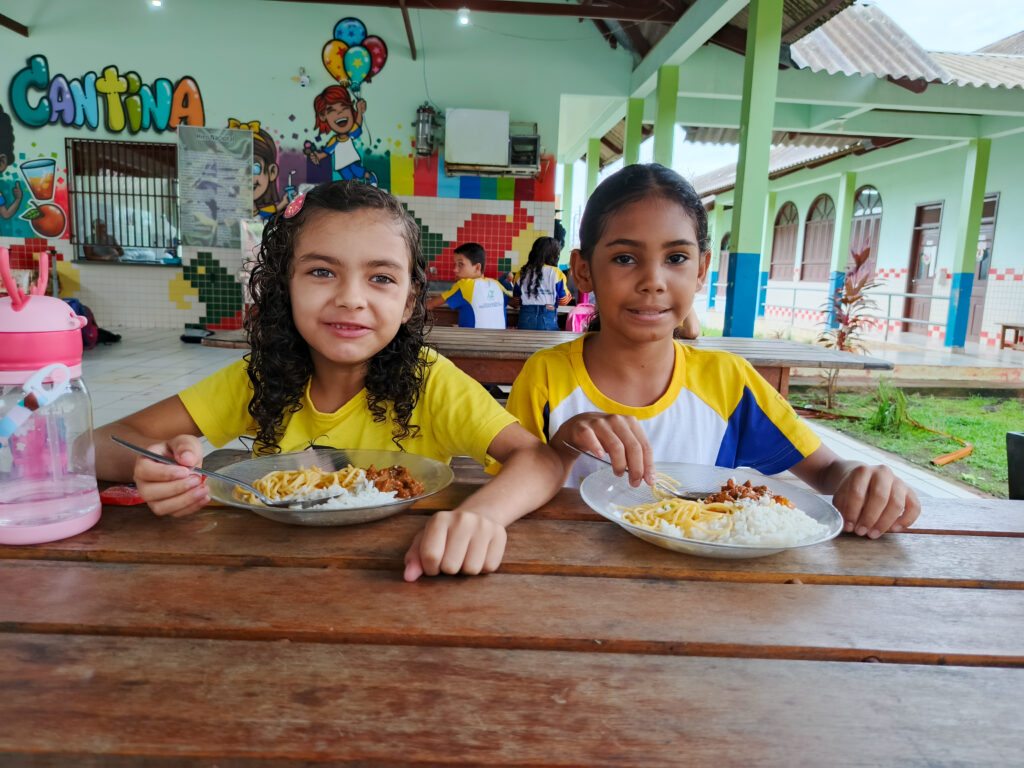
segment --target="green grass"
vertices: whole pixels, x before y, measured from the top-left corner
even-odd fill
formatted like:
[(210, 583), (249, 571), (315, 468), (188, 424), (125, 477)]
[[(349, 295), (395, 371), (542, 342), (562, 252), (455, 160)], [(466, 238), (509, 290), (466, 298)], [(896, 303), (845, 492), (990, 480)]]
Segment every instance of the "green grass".
[[(975, 396), (953, 397), (905, 393), (907, 416), (929, 428), (958, 437), (975, 446), (972, 455), (941, 467), (930, 464), (932, 458), (957, 450), (961, 444), (908, 425), (882, 432), (872, 429), (868, 421), (880, 410), (876, 392), (859, 393), (840, 391), (837, 395), (837, 413), (864, 417), (859, 421), (839, 420), (828, 422), (832, 426), (868, 444), (893, 453), (908, 461), (931, 470), (944, 479), (964, 482), (999, 497), (1007, 498), (1006, 432), (1024, 430), (1024, 401), (1010, 397), (985, 397)], [(795, 405), (823, 408), (824, 394), (819, 388), (790, 393), (790, 402)]]

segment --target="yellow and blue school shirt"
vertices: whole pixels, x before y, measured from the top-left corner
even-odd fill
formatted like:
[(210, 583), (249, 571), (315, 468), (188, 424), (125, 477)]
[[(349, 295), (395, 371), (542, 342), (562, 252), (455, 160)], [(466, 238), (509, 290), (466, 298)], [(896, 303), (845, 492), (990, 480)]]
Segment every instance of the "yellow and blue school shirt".
[(523, 305), (538, 305), (553, 306), (557, 304), (563, 305), (568, 303), (571, 297), (568, 290), (567, 283), (564, 273), (558, 268), (548, 265), (543, 265), (536, 294), (527, 295), (522, 285), (523, 275), (522, 271), (517, 275), (513, 293), (514, 298), (520, 298)]
[(510, 297), (509, 293), (498, 281), (491, 278), (467, 278), (459, 280), (446, 292), (442, 294), (448, 306), (458, 311), (460, 327), (470, 327), (496, 329), (506, 329), (505, 309)]
[[(666, 392), (653, 404), (642, 407), (627, 406), (610, 399), (597, 389), (583, 364), (584, 337), (533, 354), (515, 380), (506, 407), (530, 431), (547, 442), (567, 420), (583, 412), (601, 412), (637, 417), (658, 461), (681, 462), (728, 467), (749, 466), (769, 475), (786, 471), (821, 446), (819, 438), (803, 423), (783, 397), (766, 382), (746, 360), (726, 352), (699, 349), (676, 342), (673, 374)], [(572, 469), (566, 487), (577, 487), (582, 479), (602, 466), (589, 457), (579, 457)]]

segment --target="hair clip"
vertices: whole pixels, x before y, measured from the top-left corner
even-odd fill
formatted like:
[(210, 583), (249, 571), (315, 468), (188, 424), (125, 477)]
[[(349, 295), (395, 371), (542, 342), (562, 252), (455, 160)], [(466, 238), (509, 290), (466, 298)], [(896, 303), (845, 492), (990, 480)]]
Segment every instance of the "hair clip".
[(291, 218), (298, 214), (302, 208), (305, 200), (305, 193), (299, 195), (288, 204), (283, 214), (284, 218)]

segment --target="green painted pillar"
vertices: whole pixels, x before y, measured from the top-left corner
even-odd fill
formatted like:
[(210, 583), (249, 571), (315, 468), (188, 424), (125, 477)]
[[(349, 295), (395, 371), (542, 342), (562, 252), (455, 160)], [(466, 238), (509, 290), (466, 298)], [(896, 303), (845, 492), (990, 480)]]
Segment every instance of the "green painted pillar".
[(568, 263), (571, 252), (571, 243), (573, 239), (572, 225), (573, 217), (573, 184), (574, 162), (563, 163), (562, 219), (562, 224), (566, 231), (565, 241), (560, 256), (560, 263)]
[(709, 245), (711, 252), (711, 256), (708, 273), (708, 310), (713, 309), (715, 305), (720, 257), (720, 241), (724, 234), (723, 221), (724, 206), (719, 198), (714, 201), (714, 207), (709, 218)]
[(828, 325), (833, 328), (838, 327), (833, 299), (844, 283), (847, 266), (850, 261), (850, 240), (852, 228), (852, 214), (856, 190), (856, 173), (844, 172), (840, 174), (836, 197), (835, 224), (830, 264)]
[(758, 304), (764, 213), (768, 190), (769, 156), (778, 76), (783, 0), (751, 0), (749, 7), (743, 90), (740, 121), (740, 145), (731, 236), (727, 297), (723, 335), (752, 337)]
[(586, 158), (588, 178), (587, 179), (587, 197), (591, 196), (598, 183), (598, 176), (600, 168), (600, 148), (601, 144), (599, 138), (592, 138), (588, 140), (588, 146)]
[(663, 66), (658, 69), (657, 84), (657, 111), (654, 130), (654, 161), (669, 168), (672, 166), (672, 157), (678, 96), (679, 66)]
[(991, 146), (991, 139), (973, 139), (969, 142), (963, 176), (963, 183), (960, 208), (957, 223), (952, 282), (944, 345), (961, 351), (965, 344), (969, 320), (970, 302), (976, 267), (976, 258)]
[(757, 317), (764, 317), (766, 309), (767, 284), (770, 272), (770, 265), (773, 243), (777, 193), (772, 190), (767, 193), (766, 205), (764, 214), (761, 244), (761, 256), (759, 282), (758, 307)]
[(623, 153), (625, 166), (635, 164), (639, 161), (639, 151), (642, 140), (642, 127), (644, 104), (644, 100), (639, 98), (629, 98), (627, 102), (627, 107)]

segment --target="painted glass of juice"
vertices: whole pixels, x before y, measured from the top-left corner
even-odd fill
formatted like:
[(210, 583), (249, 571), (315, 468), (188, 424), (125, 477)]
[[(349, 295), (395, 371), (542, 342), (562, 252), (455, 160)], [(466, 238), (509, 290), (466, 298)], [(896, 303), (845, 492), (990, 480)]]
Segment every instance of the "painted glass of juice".
[(56, 163), (54, 159), (42, 158), (25, 162), (20, 164), (21, 172), (32, 191), (34, 199), (41, 201), (51, 200), (53, 196)]

